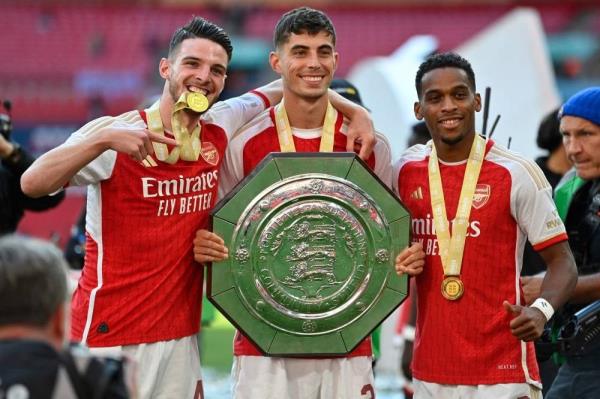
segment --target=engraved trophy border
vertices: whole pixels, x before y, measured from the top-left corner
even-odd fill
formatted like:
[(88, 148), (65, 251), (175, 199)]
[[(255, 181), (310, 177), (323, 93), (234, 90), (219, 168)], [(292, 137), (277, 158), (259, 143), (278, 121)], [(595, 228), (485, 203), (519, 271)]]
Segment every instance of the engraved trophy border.
[[(351, 351), (392, 312), (401, 304), (408, 294), (408, 280), (407, 276), (397, 277), (392, 263), (400, 249), (408, 245), (410, 238), (410, 217), (406, 209), (392, 192), (373, 173), (362, 160), (352, 153), (271, 153), (214, 208), (211, 219), (213, 230), (223, 236), (230, 251), (229, 260), (208, 265), (207, 294), (210, 301), (267, 356), (323, 356), (342, 355)], [(259, 213), (275, 212), (264, 198), (289, 184), (306, 183), (303, 194), (304, 203), (327, 201), (330, 197), (320, 192), (336, 184), (349, 187), (365, 199), (364, 203), (355, 203), (352, 207), (338, 198), (334, 203), (357, 219), (349, 224), (358, 223), (365, 229), (366, 241), (373, 241), (371, 227), (361, 215), (374, 214), (390, 237), (385, 248), (367, 242), (366, 269), (357, 288), (344, 298), (342, 309), (323, 305), (324, 312), (290, 310), (286, 304), (275, 304), (249, 271), (256, 262), (254, 243), (238, 239), (249, 226), (242, 225), (252, 212)], [(282, 318), (292, 316), (293, 329), (266, 319), (262, 316), (271, 312)], [(245, 295), (249, 288), (240, 284), (240, 279), (251, 281), (254, 286), (250, 301)], [(293, 206), (290, 199), (283, 201), (282, 209), (290, 209), (303, 203), (295, 197)], [(311, 300), (299, 301), (298, 309), (310, 308)], [(319, 225), (318, 234), (327, 234), (331, 227)], [(250, 234), (260, 234), (261, 225), (257, 223)], [(332, 276), (328, 267), (319, 269), (322, 275)], [(378, 280), (380, 286), (368, 284)], [(319, 261), (327, 260), (327, 255), (323, 255)], [(335, 288), (327, 287), (328, 292), (334, 292)], [(311, 286), (310, 294), (315, 295)], [(338, 216), (331, 216), (332, 221)]]

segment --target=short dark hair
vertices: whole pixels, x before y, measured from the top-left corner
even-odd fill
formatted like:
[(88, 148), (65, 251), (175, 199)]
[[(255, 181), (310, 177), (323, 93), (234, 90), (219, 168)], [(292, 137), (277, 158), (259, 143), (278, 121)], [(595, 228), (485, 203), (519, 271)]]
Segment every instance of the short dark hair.
[(307, 33), (310, 35), (315, 35), (323, 31), (330, 35), (335, 47), (336, 39), (336, 35), (334, 27), (330, 19), (324, 12), (307, 7), (301, 7), (292, 10), (284, 14), (277, 23), (274, 33), (273, 44), (276, 49), (287, 42), (292, 34), (298, 34)]
[(559, 107), (545, 116), (540, 123), (538, 130), (536, 142), (539, 148), (552, 152), (561, 145), (563, 139), (560, 130), (560, 124), (559, 113), (560, 109)]
[(411, 126), (411, 133), (409, 137), (407, 142), (407, 146), (410, 147), (416, 144), (425, 144), (431, 139), (431, 135), (429, 131), (425, 122), (421, 121)]
[(212, 41), (222, 46), (228, 55), (229, 62), (232, 58), (233, 48), (230, 37), (224, 29), (209, 21), (201, 17), (194, 16), (188, 23), (175, 31), (170, 41), (168, 57), (175, 53), (182, 42), (187, 39), (194, 38), (204, 38)]
[(471, 65), (466, 59), (455, 53), (449, 52), (445, 53), (439, 53), (429, 56), (419, 67), (416, 75), (415, 82), (416, 90), (419, 98), (421, 97), (422, 91), (422, 79), (425, 74), (433, 70), (443, 68), (455, 68), (462, 69), (466, 73), (473, 92), (477, 91), (476, 90), (475, 75)]
[(67, 282), (66, 271), (68, 266), (60, 250), (51, 243), (15, 235), (10, 235), (0, 238), (0, 326), (15, 324), (21, 324), (42, 327), (46, 326), (59, 307), (67, 302)]

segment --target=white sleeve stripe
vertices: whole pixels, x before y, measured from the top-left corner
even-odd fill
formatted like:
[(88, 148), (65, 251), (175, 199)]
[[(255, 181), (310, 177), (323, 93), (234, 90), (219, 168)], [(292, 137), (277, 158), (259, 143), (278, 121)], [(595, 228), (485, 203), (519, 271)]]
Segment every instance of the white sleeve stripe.
[(121, 115), (117, 117), (113, 117), (107, 116), (99, 118), (88, 123), (82, 127), (77, 131), (77, 134), (84, 136), (95, 130), (103, 128), (110, 126), (115, 123), (119, 123), (136, 124), (140, 122), (141, 118), (138, 111), (131, 111)]
[(508, 159), (514, 161), (523, 167), (533, 179), (535, 183), (538, 190), (542, 190), (548, 188), (549, 184), (546, 179), (539, 167), (532, 162), (514, 154), (510, 152), (494, 146), (491, 150), (494, 154)]
[[(93, 232), (89, 232), (90, 236), (95, 242), (97, 246), (96, 270), (97, 284), (92, 290), (90, 294), (88, 307), (87, 311), (86, 320), (82, 334), (82, 343), (87, 345), (87, 342), (94, 314), (95, 306), (95, 301), (98, 291), (103, 287), (103, 238), (102, 234), (103, 226), (101, 222), (97, 225), (97, 236), (93, 236)], [(102, 194), (98, 192), (97, 201), (98, 208), (97, 206), (98, 215), (102, 214)], [(99, 188), (100, 192), (101, 188)]]
[(87, 132), (93, 131), (97, 129), (103, 128), (111, 125), (114, 121), (115, 120), (111, 117), (104, 117), (93, 121), (83, 126), (78, 132), (79, 133), (83, 135), (85, 135), (89, 133)]

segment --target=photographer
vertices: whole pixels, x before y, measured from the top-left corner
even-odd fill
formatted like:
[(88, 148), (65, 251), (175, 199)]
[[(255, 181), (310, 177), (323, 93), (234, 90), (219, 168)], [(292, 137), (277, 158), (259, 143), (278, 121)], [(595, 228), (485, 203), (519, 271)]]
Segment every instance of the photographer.
[[(577, 93), (565, 103), (561, 111), (560, 129), (567, 154), (574, 166), (574, 171), (568, 173), (556, 189), (555, 198), (560, 216), (564, 220), (569, 239), (569, 243), (577, 265), (579, 278), (575, 291), (569, 302), (555, 317), (555, 326), (563, 327), (558, 340), (565, 340), (565, 331), (571, 331), (576, 339), (578, 334), (585, 333), (586, 328), (577, 329), (564, 327), (575, 316), (594, 321), (594, 307), (587, 307), (584, 311), (578, 312), (600, 298), (600, 87), (593, 87)], [(562, 354), (566, 357), (564, 362), (546, 398), (551, 399), (591, 399), (600, 397), (600, 337), (593, 331), (587, 331), (588, 336), (579, 341), (579, 345), (563, 346)], [(590, 323), (592, 330), (598, 325)], [(591, 313), (592, 317), (581, 315)]]
[(97, 399), (130, 398), (124, 380), (125, 372), (122, 362), (112, 359), (100, 359), (91, 357), (83, 346), (64, 351), (64, 346), (68, 319), (66, 263), (59, 250), (49, 243), (12, 235), (0, 238), (0, 398), (59, 399)]
[(35, 159), (16, 143), (9, 141), (12, 128), (10, 116), (10, 102), (3, 101), (4, 112), (0, 110), (0, 231), (0, 236), (14, 232), (23, 215), (25, 210), (42, 211), (56, 206), (64, 199), (64, 191), (52, 196), (46, 196), (34, 199), (27, 196), (21, 191), (20, 182), (21, 176)]

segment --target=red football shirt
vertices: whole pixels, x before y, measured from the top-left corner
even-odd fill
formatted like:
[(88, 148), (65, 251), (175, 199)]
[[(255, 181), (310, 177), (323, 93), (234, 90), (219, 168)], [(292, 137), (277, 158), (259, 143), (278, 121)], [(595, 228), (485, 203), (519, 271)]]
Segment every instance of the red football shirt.
[[(274, 120), (274, 108), (265, 111), (235, 134), (230, 143), (222, 171), (221, 189), (223, 195), (228, 192), (257, 166), (270, 152), (280, 152), (280, 146)], [(391, 182), (391, 156), (389, 144), (383, 136), (378, 135), (378, 140), (373, 153), (367, 161), (368, 165), (388, 187)], [(318, 152), (321, 139), (321, 128), (313, 129), (293, 129), (293, 138), (295, 146), (297, 152)], [(334, 144), (333, 152), (346, 152), (347, 122), (339, 112), (335, 123)], [(237, 332), (234, 344), (234, 355), (261, 355), (260, 351), (242, 334)], [(372, 355), (370, 337), (361, 342), (349, 356), (368, 356)]]
[[(525, 242), (528, 237), (534, 248), (538, 250), (567, 239), (564, 228), (552, 200), (550, 187), (537, 165), (509, 151), (490, 140), (487, 144), (486, 154), (474, 195), (460, 276), (465, 288), (464, 295), (457, 301), (446, 300), (441, 293), (443, 274), (432, 214), (428, 178), (428, 164), (431, 146), (415, 146), (408, 150), (396, 164), (394, 170), (395, 190), (411, 213), (413, 241), (422, 243), (427, 256), (423, 273), (416, 278), (418, 301), (417, 324), (412, 368), (415, 378), (428, 382), (471, 385), (509, 383), (530, 383), (539, 385), (539, 374), (533, 344), (519, 341), (511, 334), (509, 324), (513, 316), (504, 311), (503, 300), (518, 304), (524, 304), (519, 279)], [(466, 166), (464, 161), (457, 163), (440, 163), (442, 181), (448, 219), (452, 220), (455, 215)]]
[[(203, 279), (203, 267), (194, 262), (192, 248), (196, 230), (207, 227), (208, 217), (216, 200), (219, 181), (219, 170), (228, 141), (227, 132), (233, 132), (261, 111), (265, 105), (259, 96), (249, 94), (215, 105), (201, 120), (201, 157), (193, 162), (179, 160), (173, 165), (156, 160), (157, 166), (145, 166), (126, 155), (107, 150), (77, 173), (71, 181), (70, 185), (88, 185), (86, 229), (87, 235), (85, 265), (72, 301), (72, 338), (93, 347), (100, 347), (146, 343), (175, 339), (194, 334), (199, 330)], [(67, 142), (76, 142), (97, 133), (99, 129), (110, 126), (125, 129), (146, 129), (145, 112), (133, 111), (116, 117), (104, 117), (90, 122), (72, 135)]]

